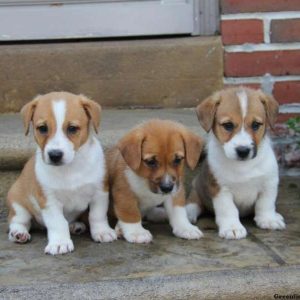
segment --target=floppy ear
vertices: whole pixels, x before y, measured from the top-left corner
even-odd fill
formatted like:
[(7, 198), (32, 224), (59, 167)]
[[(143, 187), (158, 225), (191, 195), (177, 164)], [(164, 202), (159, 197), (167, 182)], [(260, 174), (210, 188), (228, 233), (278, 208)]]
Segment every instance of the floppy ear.
[(124, 159), (131, 169), (136, 170), (140, 167), (141, 162), (142, 158), (142, 144), (144, 140), (144, 136), (140, 130), (134, 130), (128, 134), (120, 140), (117, 146), (121, 153)]
[(279, 105), (278, 103), (273, 96), (265, 94), (263, 91), (259, 90), (259, 95), (260, 99), (263, 104), (265, 108), (266, 113), (267, 121), (270, 127), (273, 128), (275, 124), (279, 110)]
[(94, 129), (97, 134), (98, 132), (99, 125), (100, 123), (101, 107), (98, 103), (92, 100), (91, 100), (83, 95), (81, 95), (81, 102), (84, 109), (88, 117), (88, 118), (92, 123)]
[(23, 106), (20, 112), (22, 116), (23, 120), (24, 127), (25, 131), (25, 135), (27, 136), (29, 132), (30, 122), (32, 121), (35, 109), (38, 101), (37, 99), (33, 99), (33, 100)]
[(185, 151), (186, 161), (188, 166), (192, 171), (197, 166), (203, 147), (204, 143), (202, 139), (195, 134), (190, 131), (186, 130), (185, 130), (182, 135), (185, 147)]
[(221, 100), (220, 94), (218, 93), (217, 93), (207, 98), (197, 106), (196, 111), (198, 119), (201, 125), (205, 130), (207, 132), (209, 132), (213, 125), (214, 120), (217, 107)]

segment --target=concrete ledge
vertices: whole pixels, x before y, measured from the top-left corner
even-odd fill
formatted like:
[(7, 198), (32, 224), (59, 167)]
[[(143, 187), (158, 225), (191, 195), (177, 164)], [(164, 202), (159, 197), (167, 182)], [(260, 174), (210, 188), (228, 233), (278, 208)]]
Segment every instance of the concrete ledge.
[[(104, 148), (111, 146), (131, 128), (144, 121), (153, 118), (169, 119), (180, 122), (187, 126), (196, 133), (200, 135), (204, 135), (204, 132), (201, 128), (197, 119), (194, 109), (152, 109), (118, 110), (104, 109), (102, 115), (99, 137)], [(32, 134), (26, 138), (24, 135), (23, 125), (19, 114), (2, 114), (0, 117), (0, 171), (7, 170), (20, 170), (31, 155), (33, 154), (36, 147)]]
[(7, 112), (17, 112), (27, 102), (37, 95), (56, 90), (65, 90), (75, 93), (83, 93), (107, 107), (193, 107), (210, 94), (223, 86), (223, 55), (220, 37), (189, 37), (164, 39), (90, 42), (41, 44), (1, 45), (0, 50), (0, 113)]

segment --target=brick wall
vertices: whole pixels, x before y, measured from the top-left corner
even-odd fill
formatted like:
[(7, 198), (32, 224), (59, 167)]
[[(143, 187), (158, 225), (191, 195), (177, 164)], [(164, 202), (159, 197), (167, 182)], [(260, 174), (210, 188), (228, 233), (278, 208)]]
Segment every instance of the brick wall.
[(286, 121), (293, 117), (300, 116), (300, 0), (221, 0), (221, 33), (224, 46), (224, 82), (225, 86), (243, 85), (256, 88), (261, 88), (265, 91), (273, 94), (280, 104), (280, 115), (274, 133), (275, 149), (281, 166), (285, 173), (299, 173), (300, 167), (300, 133), (288, 127)]

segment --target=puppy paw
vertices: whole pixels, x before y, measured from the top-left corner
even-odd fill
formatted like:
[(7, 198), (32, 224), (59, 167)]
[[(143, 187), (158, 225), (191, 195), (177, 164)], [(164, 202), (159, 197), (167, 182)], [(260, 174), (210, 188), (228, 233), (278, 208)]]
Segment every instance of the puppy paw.
[(111, 242), (115, 240), (117, 240), (117, 235), (115, 231), (111, 228), (107, 226), (107, 227), (92, 231), (91, 235), (92, 235), (93, 240), (96, 242)]
[(20, 243), (26, 243), (30, 241), (31, 237), (31, 236), (25, 228), (23, 229), (20, 228), (19, 230), (10, 230), (8, 236), (9, 240), (13, 242)]
[(199, 238), (203, 237), (203, 233), (201, 231), (198, 227), (191, 224), (187, 224), (183, 226), (178, 226), (173, 228), (173, 232), (175, 236), (186, 239), (190, 240), (195, 239), (201, 239)]
[(55, 255), (68, 253), (73, 251), (74, 250), (74, 246), (72, 240), (70, 239), (66, 239), (64, 240), (49, 242), (45, 249), (45, 253), (48, 254)]
[(131, 243), (150, 243), (152, 240), (152, 236), (150, 232), (147, 230), (145, 229), (139, 230), (128, 233), (124, 233), (123, 235), (126, 240)]
[(247, 232), (245, 228), (242, 224), (241, 224), (238, 223), (227, 226), (221, 226), (219, 229), (219, 235), (221, 238), (230, 239), (241, 239), (246, 237), (247, 236)]
[(85, 232), (86, 230), (86, 225), (82, 222), (73, 222), (69, 224), (69, 229), (71, 234), (78, 235), (79, 235)]
[(262, 229), (281, 230), (285, 229), (286, 225), (285, 226), (284, 218), (278, 213), (274, 213), (274, 214), (258, 216), (257, 215), (254, 219), (258, 227), (262, 228)]
[(190, 222), (194, 224), (197, 222), (198, 217), (200, 214), (201, 213), (199, 205), (195, 203), (190, 203), (186, 205), (185, 208), (187, 212), (187, 216)]

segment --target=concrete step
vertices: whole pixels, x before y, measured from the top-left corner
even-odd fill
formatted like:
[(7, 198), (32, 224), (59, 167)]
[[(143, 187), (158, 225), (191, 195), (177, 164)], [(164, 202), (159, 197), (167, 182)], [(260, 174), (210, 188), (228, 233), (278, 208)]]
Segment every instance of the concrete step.
[(198, 241), (189, 241), (176, 238), (172, 235), (170, 227), (166, 224), (144, 224), (153, 233), (154, 241), (148, 245), (131, 244), (121, 240), (106, 244), (97, 244), (92, 242), (88, 234), (81, 236), (74, 236), (75, 251), (71, 254), (56, 257), (46, 256), (43, 252), (46, 242), (46, 232), (38, 230), (32, 231), (32, 241), (24, 245), (16, 245), (7, 240), (5, 224), (0, 222), (0, 299), (152, 299), (274, 299), (274, 295), (288, 295), (299, 294), (300, 262), (299, 250), (300, 244), (300, 187), (299, 178), (282, 178), (279, 193), (278, 210), (287, 220), (287, 229), (283, 231), (266, 231), (257, 228), (251, 218), (242, 220), (248, 231), (247, 239), (240, 240), (224, 240), (218, 237), (215, 223), (213, 217), (208, 215), (201, 218), (198, 223), (205, 237)]
[(120, 41), (103, 41), (67, 43), (0, 45), (0, 113), (7, 112), (17, 112), (27, 102), (37, 95), (56, 90), (66, 90), (77, 94), (82, 93), (108, 107), (193, 107), (200, 101), (216, 90), (221, 88), (223, 84), (223, 55), (220, 37), (184, 37), (182, 38), (126, 40)]

